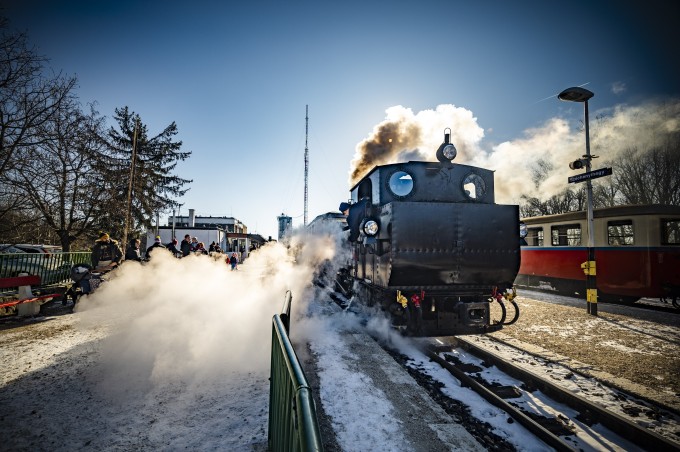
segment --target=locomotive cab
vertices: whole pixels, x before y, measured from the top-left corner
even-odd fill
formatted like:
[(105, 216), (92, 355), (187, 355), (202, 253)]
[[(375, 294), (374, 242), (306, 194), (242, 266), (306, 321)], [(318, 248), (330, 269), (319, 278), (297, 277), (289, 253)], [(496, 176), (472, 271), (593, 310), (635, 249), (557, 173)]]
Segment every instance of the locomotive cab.
[(354, 226), (355, 232), (352, 275), (359, 284), (361, 295), (371, 304), (380, 304), (392, 317), (394, 323), (415, 335), (447, 335), (486, 332), (500, 329), (505, 319), (505, 306), (501, 319), (494, 323), (490, 317), (489, 298), (512, 287), (520, 262), (518, 205), (495, 205), (493, 171), (473, 166), (453, 163), (443, 156), (442, 148), (450, 145), (448, 133), (438, 152), (439, 162), (414, 161), (376, 166), (351, 189), (352, 206), (360, 209), (361, 217)]

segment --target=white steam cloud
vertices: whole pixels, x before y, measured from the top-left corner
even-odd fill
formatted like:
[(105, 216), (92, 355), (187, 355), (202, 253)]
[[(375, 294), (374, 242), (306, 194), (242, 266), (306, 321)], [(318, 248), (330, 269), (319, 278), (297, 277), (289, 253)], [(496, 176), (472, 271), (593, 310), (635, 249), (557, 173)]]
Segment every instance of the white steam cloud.
[(106, 386), (111, 390), (127, 391), (130, 387), (143, 388), (169, 381), (188, 382), (220, 382), (234, 372), (266, 373), (269, 367), (273, 315), (281, 312), (287, 289), (293, 293), (293, 318), (303, 315), (313, 294), (312, 278), (326, 260), (337, 258), (340, 238), (329, 235), (314, 236), (297, 234), (290, 241), (290, 248), (278, 243), (271, 243), (256, 251), (233, 272), (223, 259), (216, 260), (208, 256), (193, 256), (177, 259), (162, 251), (156, 251), (148, 263), (127, 262), (110, 274), (111, 278), (90, 295), (82, 298), (77, 308), (83, 328), (109, 327), (113, 333), (105, 339), (102, 356), (102, 370)]
[[(426, 110), (414, 114), (412, 110), (401, 106), (392, 107), (386, 110), (386, 119), (376, 126), (370, 136), (357, 145), (350, 171), (350, 186), (352, 186), (375, 165), (402, 162), (418, 159), (432, 161), (436, 150), (442, 141), (444, 128), (452, 128), (451, 140), (459, 151), (455, 163), (475, 165), (496, 171), (496, 203), (518, 203), (522, 195), (546, 199), (563, 191), (569, 174), (568, 163), (585, 154), (585, 140), (583, 131), (572, 128), (564, 118), (552, 118), (539, 127), (527, 130), (521, 138), (489, 147), (483, 143), (484, 132), (470, 110), (452, 105), (440, 105), (434, 110)], [(622, 105), (594, 112), (590, 116), (591, 154), (601, 156), (594, 163), (595, 167), (602, 166), (625, 153), (645, 152), (662, 144), (669, 134), (680, 132), (680, 99), (671, 99), (664, 101), (653, 101), (634, 106)], [(536, 178), (536, 170), (541, 167), (542, 177)]]

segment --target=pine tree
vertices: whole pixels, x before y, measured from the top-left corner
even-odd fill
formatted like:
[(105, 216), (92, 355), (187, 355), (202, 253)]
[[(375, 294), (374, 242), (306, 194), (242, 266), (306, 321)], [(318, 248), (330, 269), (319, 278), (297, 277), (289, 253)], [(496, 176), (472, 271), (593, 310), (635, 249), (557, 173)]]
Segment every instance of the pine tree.
[[(157, 135), (150, 137), (147, 126), (142, 122), (140, 117), (126, 107), (115, 110), (114, 119), (118, 127), (111, 126), (107, 134), (110, 156), (100, 170), (107, 175), (105, 179), (111, 194), (111, 205), (107, 210), (108, 232), (122, 238), (122, 230), (125, 223), (125, 214), (127, 207), (128, 184), (132, 176), (131, 219), (129, 229), (138, 231), (143, 227), (149, 228), (156, 212), (162, 212), (178, 206), (176, 199), (184, 195), (189, 188), (183, 188), (193, 181), (171, 174), (179, 161), (184, 161), (191, 155), (190, 151), (181, 151), (182, 142), (173, 140), (178, 131), (174, 121)], [(136, 132), (136, 151), (134, 169), (131, 174), (131, 165)]]

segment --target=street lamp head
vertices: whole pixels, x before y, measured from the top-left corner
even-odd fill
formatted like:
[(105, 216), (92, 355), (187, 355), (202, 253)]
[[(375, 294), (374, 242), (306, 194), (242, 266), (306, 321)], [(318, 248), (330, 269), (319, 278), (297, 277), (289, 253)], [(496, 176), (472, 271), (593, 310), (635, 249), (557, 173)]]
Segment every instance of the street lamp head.
[(581, 87), (571, 87), (561, 92), (557, 97), (561, 100), (565, 101), (578, 102), (586, 102), (595, 95), (594, 93), (588, 90)]

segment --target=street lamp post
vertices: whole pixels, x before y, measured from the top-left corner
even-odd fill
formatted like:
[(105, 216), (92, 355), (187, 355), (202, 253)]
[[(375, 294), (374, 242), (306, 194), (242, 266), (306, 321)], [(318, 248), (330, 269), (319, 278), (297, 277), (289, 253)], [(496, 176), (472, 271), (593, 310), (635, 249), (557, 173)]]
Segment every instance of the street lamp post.
[[(592, 195), (592, 183), (591, 179), (587, 179), (586, 183), (587, 191), (587, 228), (588, 240), (587, 245), (588, 261), (581, 265), (586, 275), (586, 290), (587, 312), (592, 315), (597, 316), (597, 296), (596, 273), (596, 264), (594, 242), (593, 196)], [(592, 157), (590, 153), (589, 126), (588, 100), (594, 96), (594, 93), (581, 87), (571, 87), (561, 92), (558, 96), (559, 100), (575, 102), (584, 102), (584, 108), (585, 131), (586, 153), (584, 159), (587, 173), (591, 172), (591, 163)], [(572, 169), (576, 169), (574, 166), (570, 165)]]

